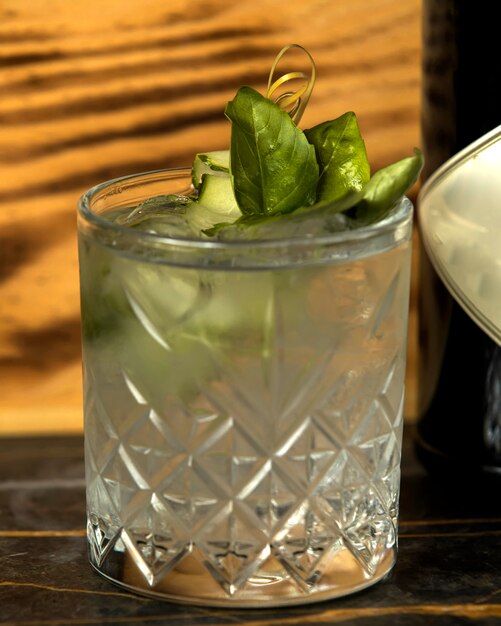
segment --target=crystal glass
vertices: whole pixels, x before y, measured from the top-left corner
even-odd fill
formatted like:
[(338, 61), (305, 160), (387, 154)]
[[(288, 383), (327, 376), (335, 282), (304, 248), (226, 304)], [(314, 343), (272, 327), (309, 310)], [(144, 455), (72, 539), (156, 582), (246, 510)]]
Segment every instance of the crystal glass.
[(79, 207), (79, 241), (81, 273), (88, 537), (91, 564), (106, 578), (133, 591), (174, 601), (204, 605), (252, 607), (304, 603), (336, 597), (365, 588), (383, 578), (395, 563), (409, 282), (412, 205), (406, 198), (386, 221), (363, 229), (282, 240), (228, 242), (174, 238), (124, 227), (107, 219), (152, 196), (180, 191), (189, 184), (189, 171), (175, 170), (142, 174), (102, 184), (83, 195)]

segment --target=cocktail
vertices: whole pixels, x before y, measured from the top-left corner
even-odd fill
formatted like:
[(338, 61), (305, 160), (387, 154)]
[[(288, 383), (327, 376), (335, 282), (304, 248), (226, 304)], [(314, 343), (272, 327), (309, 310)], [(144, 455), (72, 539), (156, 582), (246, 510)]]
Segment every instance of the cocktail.
[[(418, 174), (421, 164), (419, 154), (371, 176), (353, 113), (303, 133), (281, 107), (249, 88), (242, 88), (226, 111), (233, 123), (231, 151), (198, 155), (192, 170), (168, 170), (136, 175), (102, 184), (82, 197), (79, 214), (84, 372), (88, 532), (91, 562), (102, 575), (131, 590), (175, 601), (209, 605), (260, 606), (310, 602), (339, 596), (367, 587), (385, 576), (394, 564), (396, 552), (412, 208), (403, 194)], [(246, 114), (267, 148), (257, 147), (259, 167), (238, 132), (245, 132)], [(282, 138), (274, 143), (265, 137), (269, 125), (256, 123), (260, 115), (280, 119)], [(341, 160), (348, 174), (334, 181), (324, 161), (329, 151), (329, 164)], [(357, 140), (342, 152), (339, 147), (349, 133)], [(284, 150), (280, 156), (268, 159), (269, 151)], [(292, 148), (284, 144), (292, 128)]]

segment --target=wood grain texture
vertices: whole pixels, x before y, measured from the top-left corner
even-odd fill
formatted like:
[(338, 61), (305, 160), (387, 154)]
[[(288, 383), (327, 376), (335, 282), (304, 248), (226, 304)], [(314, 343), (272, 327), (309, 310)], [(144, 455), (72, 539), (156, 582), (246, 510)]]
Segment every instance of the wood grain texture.
[(419, 142), (420, 0), (287, 0), (194, 1), (180, 0), (124, 0), (120, 2), (97, 0), (2, 0), (0, 7), (0, 337), (0, 432), (63, 430), (81, 429), (78, 269), (76, 249), (75, 206), (78, 196), (87, 188), (110, 177), (175, 165), (188, 165), (196, 151), (226, 147), (230, 128), (221, 111), (241, 83), (264, 89), (269, 67), (279, 48), (294, 41), (308, 47), (317, 62), (318, 81), (302, 124), (304, 128), (348, 110), (356, 110), (374, 169), (408, 154)]

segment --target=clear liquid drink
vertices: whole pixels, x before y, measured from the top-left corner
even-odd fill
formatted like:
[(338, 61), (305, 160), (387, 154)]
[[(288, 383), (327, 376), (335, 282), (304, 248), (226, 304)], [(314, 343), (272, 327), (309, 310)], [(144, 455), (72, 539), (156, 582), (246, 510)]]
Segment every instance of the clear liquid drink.
[(132, 590), (170, 600), (209, 605), (257, 606), (302, 603), (340, 596), (371, 585), (388, 574), (396, 559), (401, 439), (410, 261), (411, 205), (405, 198), (385, 221), (359, 230), (333, 233), (319, 232), (317, 237), (261, 241), (218, 242), (166, 236), (118, 225), (116, 218), (163, 188), (182, 189), (186, 179), (178, 172), (156, 172), (101, 185), (84, 196), (79, 209), (79, 231), (83, 333), (88, 532), (91, 564), (106, 577)]

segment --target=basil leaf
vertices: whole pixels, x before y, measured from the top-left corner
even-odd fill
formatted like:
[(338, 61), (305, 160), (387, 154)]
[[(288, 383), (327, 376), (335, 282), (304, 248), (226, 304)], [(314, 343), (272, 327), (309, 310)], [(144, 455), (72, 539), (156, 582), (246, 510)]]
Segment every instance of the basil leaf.
[(352, 211), (355, 219), (362, 224), (368, 224), (380, 220), (411, 187), (416, 181), (423, 166), (423, 157), (421, 151), (415, 148), (415, 156), (409, 157), (383, 168), (375, 173), (363, 190), (362, 198), (357, 203)]
[(270, 215), (289, 212), (300, 206), (310, 205), (315, 202), (318, 177), (318, 167), (313, 146), (309, 144), (304, 134), (294, 123), (288, 114), (250, 87), (241, 87), (232, 102), (227, 105), (225, 113), (232, 123), (230, 151), (230, 172), (232, 176), (235, 197), (242, 213), (249, 215), (253, 214)]
[(325, 122), (305, 131), (306, 138), (315, 148), (316, 155), (320, 168), (319, 182), (317, 188), (317, 201), (335, 202), (349, 192), (361, 190), (370, 179), (370, 166), (368, 160), (364, 141), (361, 136), (356, 116), (353, 112), (348, 112), (333, 120)]
[(389, 213), (416, 181), (422, 168), (423, 158), (419, 150), (415, 149), (415, 156), (404, 159), (377, 171), (361, 191), (350, 191), (334, 202), (322, 201), (306, 207), (301, 207), (287, 214), (274, 216), (244, 215), (232, 223), (221, 223), (203, 232), (209, 236), (216, 236), (221, 239), (263, 239), (300, 236), (310, 236), (367, 225), (382, 219)]

